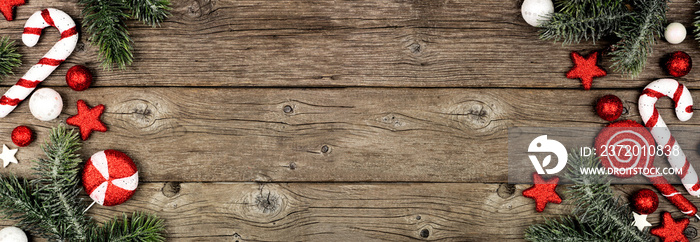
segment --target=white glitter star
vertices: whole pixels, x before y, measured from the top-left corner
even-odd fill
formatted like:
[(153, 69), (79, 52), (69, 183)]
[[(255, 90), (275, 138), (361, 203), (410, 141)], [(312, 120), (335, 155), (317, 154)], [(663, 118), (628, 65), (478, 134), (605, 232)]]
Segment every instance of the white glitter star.
[(644, 228), (651, 225), (647, 220), (647, 215), (641, 215), (635, 212), (633, 212), (634, 218), (635, 220), (633, 225), (637, 227), (640, 231), (643, 231)]
[(3, 161), (3, 166), (6, 167), (11, 163), (18, 163), (17, 159), (15, 157), (16, 152), (17, 154), (18, 149), (9, 149), (4, 143), (3, 145), (3, 150), (1, 154), (0, 155), (0, 159), (4, 160)]

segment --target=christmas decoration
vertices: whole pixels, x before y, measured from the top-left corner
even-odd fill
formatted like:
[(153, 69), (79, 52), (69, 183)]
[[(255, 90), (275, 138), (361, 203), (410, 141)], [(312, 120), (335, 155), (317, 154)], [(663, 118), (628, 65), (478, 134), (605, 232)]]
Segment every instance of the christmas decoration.
[(659, 237), (662, 238), (662, 241), (667, 242), (690, 241), (684, 236), (683, 232), (689, 224), (689, 219), (685, 218), (677, 220), (673, 219), (670, 213), (664, 211), (663, 216), (662, 225), (659, 227), (651, 228), (650, 233)]
[(119, 68), (124, 68), (133, 62), (132, 41), (127, 30), (126, 18), (137, 19), (150, 26), (157, 27), (169, 16), (170, 4), (168, 0), (115, 0), (111, 1), (93, 0), (79, 0), (79, 3), (85, 8), (82, 10), (83, 22), (83, 30), (89, 35), (88, 39), (93, 45), (98, 47), (100, 55), (103, 61), (102, 66), (109, 69), (116, 65)]
[(0, 242), (26, 242), (29, 240), (28, 239), (25, 233), (20, 229), (19, 228), (10, 226), (11, 227), (6, 227), (1, 230), (0, 231)]
[(669, 24), (666, 28), (664, 34), (665, 40), (671, 44), (678, 44), (682, 42), (685, 38), (686, 36), (686, 29), (681, 23), (676, 22)]
[(3, 0), (0, 4), (0, 10), (7, 21), (11, 21), (15, 18), (13, 13), (14, 7), (20, 6), (25, 4), (25, 0)]
[(84, 100), (78, 100), (77, 105), (78, 110), (78, 114), (67, 119), (66, 122), (68, 124), (79, 127), (82, 140), (87, 140), (92, 132), (93, 131), (106, 132), (107, 128), (104, 124), (100, 119), (105, 107), (101, 104), (92, 108), (88, 107)]
[(595, 109), (597, 114), (603, 119), (607, 121), (612, 121), (618, 119), (622, 113), (624, 108), (621, 99), (614, 95), (605, 95), (597, 101)]
[(138, 183), (138, 171), (133, 161), (125, 154), (119, 151), (113, 150), (105, 150), (96, 153), (86, 163), (82, 177), (83, 185), (85, 190), (96, 203), (105, 206), (112, 206), (120, 204), (126, 201), (133, 195)]
[(27, 20), (22, 37), (24, 44), (30, 47), (34, 46), (38, 41), (43, 29), (49, 26), (57, 27), (62, 37), (44, 56), (39, 62), (35, 65), (13, 86), (0, 98), (0, 117), (5, 117), (23, 100), (36, 88), (38, 84), (51, 74), (72, 52), (76, 45), (78, 40), (78, 34), (76, 30), (74, 22), (69, 15), (59, 10), (51, 8), (36, 12)]
[(652, 225), (647, 221), (647, 214), (643, 214), (641, 215), (635, 212), (632, 212), (634, 217), (634, 221), (633, 225), (639, 229), (641, 231), (643, 231), (645, 227), (648, 227)]
[(125, 215), (115, 217), (101, 226), (84, 213), (87, 206), (79, 195), (82, 189), (79, 185), (80, 179), (80, 168), (82, 161), (78, 153), (80, 146), (78, 134), (72, 131), (66, 130), (64, 126), (60, 125), (51, 131), (48, 142), (41, 147), (47, 157), (36, 160), (36, 174), (39, 178), (32, 180), (18, 178), (13, 175), (0, 175), (0, 211), (10, 219), (18, 221), (17, 226), (51, 241), (164, 241), (163, 233), (164, 229), (163, 221), (152, 215), (136, 212), (129, 217)]
[(17, 66), (21, 65), (21, 55), (17, 52), (16, 47), (14, 41), (11, 41), (8, 37), (0, 38), (0, 79), (13, 74), (12, 69)]
[(93, 79), (92, 74), (85, 66), (79, 65), (75, 65), (69, 69), (66, 75), (66, 82), (68, 86), (72, 89), (76, 91), (82, 91), (87, 89), (91, 84)]
[(626, 172), (622, 173), (613, 173), (616, 177), (626, 178), (634, 176), (633, 169), (653, 168), (654, 155), (649, 155), (649, 152), (639, 152), (638, 156), (632, 157), (628, 156), (627, 152), (610, 152), (608, 147), (613, 147), (617, 145), (635, 147), (648, 147), (655, 144), (653, 137), (643, 125), (631, 120), (624, 120), (609, 124), (599, 132), (595, 139), (594, 147), (598, 156), (601, 160), (603, 166)]
[(692, 60), (690, 56), (686, 53), (681, 51), (677, 51), (670, 54), (666, 60), (664, 66), (667, 72), (671, 75), (675, 77), (680, 77), (684, 76), (690, 72), (692, 68)]
[(30, 128), (26, 126), (18, 126), (12, 131), (11, 136), (11, 138), (14, 144), (20, 147), (25, 147), (29, 145), (34, 139), (34, 134)]
[(686, 121), (691, 118), (693, 111), (692, 107), (693, 101), (688, 89), (683, 85), (672, 79), (659, 79), (647, 85), (639, 99), (638, 103), (639, 113), (646, 126), (652, 128), (650, 131), (655, 138), (658, 146), (662, 147), (669, 146), (671, 150), (679, 152), (665, 152), (671, 165), (675, 169), (682, 169), (684, 172), (680, 175), (681, 181), (689, 193), (694, 196), (700, 195), (700, 184), (698, 180), (698, 176), (691, 164), (686, 159), (686, 157), (681, 148), (671, 134), (664, 121), (659, 115), (655, 105), (658, 98), (665, 96), (671, 97), (676, 105), (676, 116), (682, 121)]
[[(603, 155), (604, 151), (612, 146), (619, 145), (633, 147), (654, 147), (655, 143), (652, 136), (644, 126), (634, 121), (629, 120), (625, 120), (610, 124), (598, 134), (595, 140), (595, 146), (597, 155), (602, 161), (603, 166), (624, 171), (631, 169), (650, 169), (655, 168), (654, 163), (654, 155), (650, 155), (650, 152), (638, 152), (638, 156), (632, 157), (628, 156), (626, 152), (619, 152), (615, 153), (607, 150), (606, 155)], [(665, 177), (657, 173), (642, 173), (650, 182), (654, 186), (673, 204), (683, 213), (692, 216), (696, 214), (698, 210), (684, 195), (679, 192), (669, 183)], [(624, 178), (630, 177), (635, 174), (631, 172), (615, 173), (613, 175)]]
[(643, 241), (654, 241), (650, 234), (639, 231), (633, 224), (632, 212), (629, 206), (617, 198), (612, 189), (606, 174), (581, 174), (582, 169), (601, 167), (597, 157), (593, 155), (587, 156), (582, 156), (577, 149), (569, 153), (567, 165), (570, 166), (564, 176), (575, 184), (567, 187), (567, 198), (575, 207), (571, 215), (564, 216), (559, 219), (548, 219), (542, 224), (532, 225), (525, 230), (525, 239), (531, 241)]
[(35, 92), (31, 97), (29, 103), (29, 108), (32, 115), (36, 118), (42, 121), (49, 121), (54, 119), (58, 117), (62, 110), (63, 106), (63, 102), (61, 97), (59, 93), (52, 89), (48, 88), (41, 88)]
[(646, 215), (653, 213), (658, 207), (659, 201), (658, 197), (656, 193), (649, 189), (641, 189), (633, 194), (631, 204), (635, 212), (638, 212), (639, 214)]
[(570, 79), (580, 79), (583, 85), (585, 90), (590, 90), (593, 78), (606, 76), (606, 72), (596, 65), (597, 61), (598, 52), (594, 52), (590, 54), (584, 58), (580, 54), (576, 52), (572, 52), (571, 55), (572, 60), (574, 63), (574, 67), (566, 73), (566, 77)]
[(555, 3), (556, 10), (551, 19), (541, 25), (540, 38), (547, 40), (562, 41), (566, 44), (577, 43), (583, 40), (598, 40), (606, 36), (613, 36), (620, 40), (612, 46), (610, 54), (612, 64), (610, 68), (614, 70), (634, 77), (641, 73), (646, 63), (648, 54), (652, 52), (652, 47), (655, 42), (656, 36), (660, 36), (664, 29), (666, 21), (667, 2), (654, 0), (622, 1), (559, 1)]
[(559, 179), (558, 177), (554, 177), (548, 180), (544, 180), (539, 174), (533, 172), (533, 186), (527, 189), (522, 192), (523, 196), (534, 199), (536, 203), (536, 212), (543, 212), (548, 202), (559, 204), (562, 201), (558, 194), (557, 194), (555, 190), (558, 183)]
[(4, 143), (3, 146), (2, 153), (0, 153), (0, 159), (4, 160), (3, 161), (3, 167), (7, 167), (10, 163), (14, 163), (17, 164), (18, 162), (16, 158), (15, 157), (16, 152), (17, 154), (18, 149), (9, 149)]
[(554, 6), (551, 0), (525, 0), (521, 7), (521, 12), (522, 16), (527, 23), (532, 26), (537, 26), (549, 20), (549, 19), (554, 11)]

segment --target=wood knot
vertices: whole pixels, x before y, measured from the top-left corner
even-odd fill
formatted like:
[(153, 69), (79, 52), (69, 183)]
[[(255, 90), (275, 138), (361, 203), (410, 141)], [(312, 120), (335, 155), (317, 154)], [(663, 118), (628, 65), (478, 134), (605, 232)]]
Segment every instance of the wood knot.
[(321, 148), (321, 153), (324, 153), (325, 154), (330, 152), (330, 147), (327, 145), (323, 145)]
[(421, 53), (423, 48), (421, 44), (417, 42), (414, 42), (408, 46), (408, 48), (413, 54), (417, 54)]
[(162, 189), (162, 192), (165, 197), (171, 198), (177, 195), (180, 191), (180, 183), (178, 182), (169, 182), (165, 183)]
[(238, 233), (234, 233), (232, 236), (233, 242), (242, 242), (244, 241), (242, 237), (242, 235), (241, 237)]
[(513, 184), (501, 183), (497, 189), (497, 193), (499, 197), (504, 198), (504, 199), (512, 196), (515, 192), (515, 187)]
[(689, 239), (695, 239), (693, 238), (697, 237), (697, 230), (696, 228), (692, 226), (688, 226), (683, 232), (684, 235)]
[(485, 103), (480, 101), (471, 100), (459, 103), (453, 107), (449, 114), (450, 114), (452, 120), (457, 121), (459, 125), (467, 127), (471, 129), (480, 129), (486, 127), (491, 123), (492, 117), (493, 112), (491, 107)]
[(426, 239), (430, 236), (430, 230), (426, 228), (424, 228), (420, 230), (419, 235), (421, 238)]
[(394, 127), (401, 127), (405, 125), (405, 124), (397, 115), (391, 114), (389, 114), (381, 118), (381, 121)]
[(255, 205), (259, 211), (265, 214), (272, 214), (278, 211), (281, 206), (281, 198), (277, 194), (270, 191), (265, 192), (261, 191), (256, 197), (254, 201)]
[(288, 114), (293, 112), (294, 111), (292, 107), (293, 106), (287, 105), (286, 104), (283, 108), (283, 112)]
[(190, 17), (198, 18), (202, 16), (207, 15), (213, 12), (214, 10), (214, 1), (210, 0), (195, 0), (187, 9), (187, 15), (192, 16)]
[(73, 50), (76, 52), (83, 52), (85, 49), (85, 45), (83, 41), (79, 41), (76, 45), (75, 49)]

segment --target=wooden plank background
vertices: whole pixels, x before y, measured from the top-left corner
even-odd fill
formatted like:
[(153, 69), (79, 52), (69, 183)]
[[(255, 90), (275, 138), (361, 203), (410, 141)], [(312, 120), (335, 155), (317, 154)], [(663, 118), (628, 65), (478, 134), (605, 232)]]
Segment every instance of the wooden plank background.
[[(121, 206), (91, 208), (90, 214), (100, 221), (122, 212), (141, 210), (155, 212), (165, 219), (170, 241), (340, 241), (410, 240), (479, 241), (522, 240), (525, 227), (570, 212), (570, 204), (550, 205), (544, 213), (535, 214), (533, 201), (519, 195), (526, 185), (507, 185), (507, 128), (517, 126), (575, 127), (601, 127), (607, 123), (594, 115), (593, 104), (598, 97), (612, 93), (622, 98), (627, 110), (623, 118), (641, 121), (635, 107), (641, 88), (654, 79), (666, 77), (658, 63), (664, 54), (678, 50), (700, 57), (699, 43), (691, 38), (676, 46), (659, 40), (642, 76), (631, 78), (615, 73), (594, 80), (592, 91), (582, 91), (579, 81), (563, 77), (571, 65), (569, 52), (605, 50), (608, 42), (567, 45), (538, 40), (537, 29), (526, 24), (520, 16), (520, 1), (470, 0), (278, 0), (173, 0), (172, 16), (159, 28), (151, 28), (134, 21), (128, 21), (135, 46), (135, 64), (125, 70), (102, 70), (95, 50), (82, 35), (76, 52), (41, 85), (54, 87), (64, 98), (64, 112), (55, 121), (43, 122), (32, 118), (25, 101), (8, 117), (0, 120), (0, 142), (11, 144), (9, 132), (18, 125), (30, 125), (43, 140), (50, 129), (76, 113), (76, 100), (83, 99), (91, 105), (104, 104), (107, 112), (102, 116), (110, 131), (93, 134), (81, 151), (84, 158), (102, 149), (117, 149), (126, 152), (138, 163), (142, 182), (134, 198)], [(53, 45), (58, 36), (55, 30), (46, 30), (39, 44), (31, 49), (20, 44), (24, 21), (35, 11), (48, 7), (60, 8), (81, 22), (77, 0), (30, 1), (16, 10), (16, 21), (0, 21), (0, 35), (17, 40), (24, 64), (0, 85), (5, 90)], [(77, 93), (66, 87), (63, 76), (68, 68), (81, 63), (93, 69), (97, 80), (89, 90)], [(31, 177), (31, 160), (41, 155), (38, 141), (18, 152), (19, 163), (0, 170)], [(697, 7), (692, 0), (679, 0), (669, 4), (668, 18), (690, 27)], [(679, 79), (700, 98), (699, 71)], [(671, 126), (700, 126), (698, 117), (687, 122), (667, 117)], [(663, 116), (672, 117), (670, 101), (662, 100), (658, 106)], [(642, 186), (615, 186), (622, 197)], [(666, 201), (659, 210), (675, 211)], [(685, 148), (688, 152), (696, 152), (696, 145)], [(659, 216), (651, 216), (651, 223), (658, 223)], [(606, 56), (600, 66), (610, 66)]]

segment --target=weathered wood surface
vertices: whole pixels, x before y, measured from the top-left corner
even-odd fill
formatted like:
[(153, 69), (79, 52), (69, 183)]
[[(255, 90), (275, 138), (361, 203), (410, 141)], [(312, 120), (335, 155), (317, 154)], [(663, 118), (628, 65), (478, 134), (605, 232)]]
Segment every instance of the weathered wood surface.
[[(277, 183), (273, 184), (231, 183), (143, 183), (131, 201), (116, 207), (96, 207), (90, 210), (89, 214), (102, 221), (125, 212), (129, 213), (136, 210), (154, 211), (166, 221), (169, 241), (380, 241), (414, 241), (418, 240), (439, 241), (508, 241), (520, 239), (528, 225), (543, 222), (545, 218), (556, 218), (570, 213), (572, 207), (567, 199), (564, 204), (549, 204), (544, 213), (534, 213), (534, 201), (519, 195), (527, 185), (512, 186), (501, 184), (468, 183), (348, 184)], [(642, 188), (652, 188), (643, 186), (616, 186), (619, 195), (625, 198), (632, 192)], [(659, 211), (676, 211), (669, 203), (661, 201)], [(648, 218), (651, 223), (659, 223), (661, 216), (657, 213)], [(698, 222), (691, 222), (690, 228), (697, 232)], [(565, 187), (559, 187), (558, 192), (565, 198)], [(673, 212), (674, 217), (681, 217), (680, 212)]]
[[(606, 49), (605, 41), (594, 45), (591, 41), (569, 46), (538, 40), (537, 29), (526, 24), (520, 17), (520, 1), (442, 0), (416, 1), (394, 0), (339, 1), (333, 0), (306, 1), (228, 0), (174, 0), (173, 16), (159, 28), (153, 29), (134, 21), (129, 22), (135, 46), (136, 64), (125, 71), (98, 71), (95, 86), (370, 86), (403, 87), (533, 87), (580, 88), (580, 82), (564, 78), (564, 74), (570, 67), (570, 51), (587, 52)], [(645, 71), (639, 78), (632, 79), (613, 74), (595, 80), (593, 88), (640, 88), (653, 79), (665, 76), (658, 64), (663, 54), (682, 49), (694, 57), (700, 54), (698, 43), (690, 38), (680, 45), (671, 45), (661, 40), (656, 46)], [(79, 22), (79, 9), (75, 1), (52, 0), (32, 3), (18, 8), (16, 21), (0, 23), (0, 35), (19, 40), (24, 21), (35, 11), (50, 6), (65, 10)], [(696, 6), (691, 0), (670, 2), (669, 20), (678, 21), (690, 28)], [(87, 63), (92, 68), (99, 69), (95, 49), (88, 44), (81, 44), (77, 51), (57, 72), (64, 73), (71, 65)], [(25, 63), (35, 63), (59, 36), (52, 29), (36, 48), (20, 48)], [(683, 79), (690, 88), (700, 88), (695, 81), (700, 75), (694, 71)], [(65, 85), (59, 74), (43, 85)], [(18, 77), (31, 66), (25, 64), (19, 71)], [(610, 66), (605, 57), (601, 66)], [(88, 43), (82, 34), (80, 43)]]
[[(593, 101), (611, 91), (486, 89), (394, 89), (390, 88), (296, 89), (134, 88), (93, 88), (83, 92), (74, 92), (67, 88), (57, 88), (65, 99), (66, 106), (62, 115), (54, 122), (41, 122), (31, 117), (26, 102), (20, 105), (15, 112), (0, 121), (0, 127), (8, 132), (18, 124), (29, 124), (37, 130), (39, 138), (45, 138), (49, 128), (75, 113), (77, 99), (86, 100), (89, 105), (103, 104), (107, 107), (103, 119), (109, 128), (107, 133), (94, 132), (82, 151), (85, 158), (99, 150), (110, 148), (124, 150), (139, 162), (143, 181), (211, 181), (318, 182), (341, 181), (422, 182), (507, 182), (507, 128), (513, 126), (562, 127), (603, 127), (606, 122), (593, 114)], [(639, 120), (636, 104), (639, 91), (615, 90), (615, 94), (622, 98), (629, 112), (623, 118)], [(670, 126), (698, 125), (700, 118), (681, 123), (673, 116), (670, 101), (664, 98), (658, 105)], [(41, 153), (37, 144), (20, 150), (17, 157), (24, 163)], [(29, 166), (10, 166), (9, 171), (17, 169), (22, 175), (29, 172)], [(0, 137), (1, 142), (10, 143), (10, 136)], [(695, 144), (684, 149), (694, 153)]]

